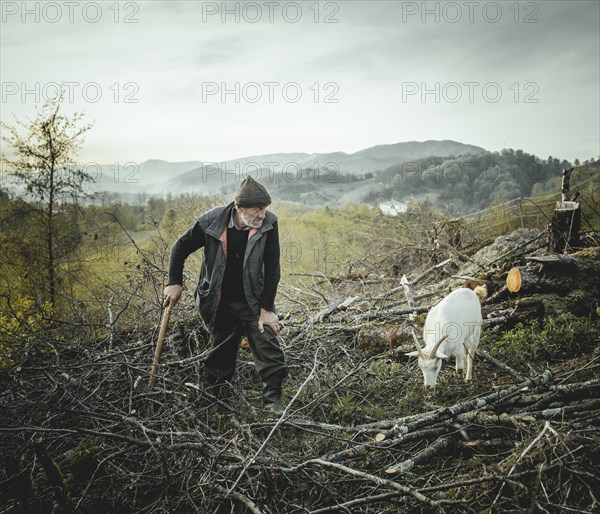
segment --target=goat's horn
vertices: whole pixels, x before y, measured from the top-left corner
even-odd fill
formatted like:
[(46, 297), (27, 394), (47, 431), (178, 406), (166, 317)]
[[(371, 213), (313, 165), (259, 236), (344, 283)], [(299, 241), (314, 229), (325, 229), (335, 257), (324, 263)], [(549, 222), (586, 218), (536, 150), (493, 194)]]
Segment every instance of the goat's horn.
[(411, 332), (416, 346), (420, 357), (423, 354), (422, 349), (419, 342), (418, 338), (414, 330), (412, 329), (411, 328)]
[(440, 345), (448, 336), (448, 334), (446, 334), (436, 343), (431, 352), (430, 357), (430, 358), (434, 358), (436, 355)]

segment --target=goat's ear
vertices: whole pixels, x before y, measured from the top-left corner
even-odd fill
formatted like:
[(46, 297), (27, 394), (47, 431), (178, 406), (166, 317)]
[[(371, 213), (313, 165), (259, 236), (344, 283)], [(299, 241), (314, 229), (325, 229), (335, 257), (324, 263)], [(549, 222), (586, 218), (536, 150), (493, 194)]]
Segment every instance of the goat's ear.
[(450, 358), (446, 355), (439, 351), (436, 354), (436, 358), (441, 359), (443, 359), (446, 360)]
[(405, 353), (405, 356), (412, 357), (418, 357), (419, 353), (418, 351), (413, 351), (411, 352)]

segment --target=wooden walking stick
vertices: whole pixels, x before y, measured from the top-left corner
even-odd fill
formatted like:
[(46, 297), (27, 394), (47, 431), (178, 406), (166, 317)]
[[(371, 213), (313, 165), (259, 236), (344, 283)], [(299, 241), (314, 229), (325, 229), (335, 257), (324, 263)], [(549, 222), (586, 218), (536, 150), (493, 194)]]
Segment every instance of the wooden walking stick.
[(157, 372), (161, 354), (164, 341), (170, 317), (171, 309), (170, 304), (164, 311), (162, 317), (159, 333), (154, 355), (152, 366), (148, 383), (148, 388), (152, 389), (155, 384), (157, 377)]

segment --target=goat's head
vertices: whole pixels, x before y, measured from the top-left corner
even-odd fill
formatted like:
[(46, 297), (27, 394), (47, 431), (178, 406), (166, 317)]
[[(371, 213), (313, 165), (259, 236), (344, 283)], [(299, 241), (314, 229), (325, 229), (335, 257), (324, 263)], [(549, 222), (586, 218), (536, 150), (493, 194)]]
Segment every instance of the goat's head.
[(448, 356), (439, 351), (439, 347), (444, 340), (449, 336), (447, 335), (443, 336), (433, 347), (431, 351), (426, 353), (421, 347), (417, 335), (412, 331), (413, 336), (417, 350), (412, 352), (406, 353), (407, 356), (418, 356), (418, 364), (423, 374), (424, 380), (424, 385), (427, 387), (433, 387), (436, 385), (437, 377), (441, 368), (442, 363), (442, 359), (448, 359)]
[(486, 299), (488, 295), (488, 291), (486, 283), (484, 281), (476, 279), (470, 279), (465, 282), (464, 287), (472, 290), (476, 293), (481, 303)]

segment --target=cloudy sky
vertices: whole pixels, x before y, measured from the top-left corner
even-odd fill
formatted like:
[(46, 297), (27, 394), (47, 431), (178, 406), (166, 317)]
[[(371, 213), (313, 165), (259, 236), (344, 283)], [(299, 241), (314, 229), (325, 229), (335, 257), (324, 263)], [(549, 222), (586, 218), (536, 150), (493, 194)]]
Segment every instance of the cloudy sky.
[(222, 161), (244, 156), (281, 152), (352, 152), (374, 145), (417, 140), (450, 139), (496, 151), (508, 146), (544, 157), (584, 158), (599, 157), (600, 123), (600, 1), (409, 2), (397, 1), (204, 2), (187, 1), (79, 2), (36, 2), (2, 1), (0, 73), (2, 84), (2, 121), (34, 117), (36, 104), (55, 94), (57, 83), (65, 85), (67, 111), (83, 111), (95, 125), (85, 141), (82, 162), (141, 162), (148, 159)]

